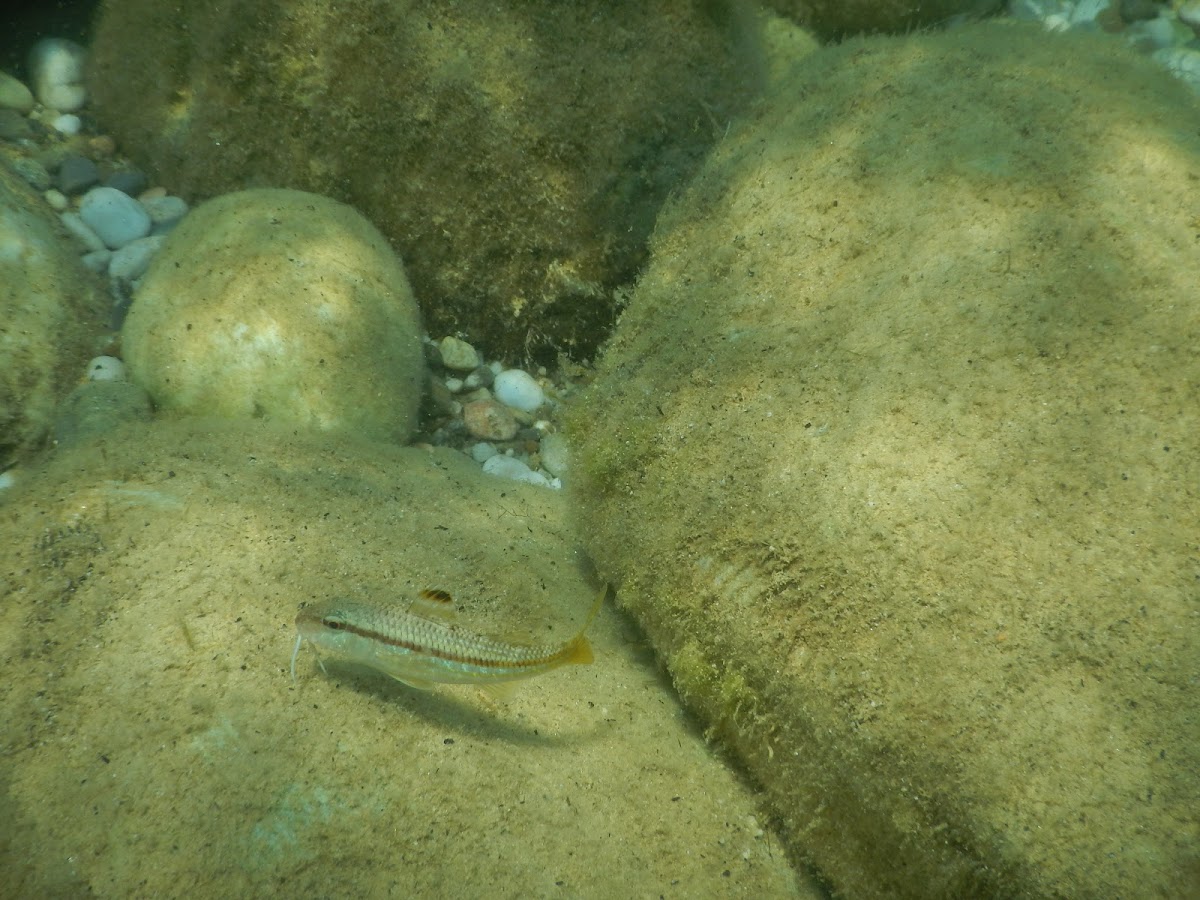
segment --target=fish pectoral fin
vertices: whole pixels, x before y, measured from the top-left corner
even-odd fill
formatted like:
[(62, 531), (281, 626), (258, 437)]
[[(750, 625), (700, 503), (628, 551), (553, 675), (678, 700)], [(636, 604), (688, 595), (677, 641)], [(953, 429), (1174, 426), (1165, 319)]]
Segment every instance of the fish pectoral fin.
[(478, 687), (479, 691), (487, 701), (497, 704), (502, 704), (512, 699), (518, 689), (519, 681), (506, 681), (481, 683)]
[(396, 675), (391, 675), (394, 679), (414, 689), (427, 691), (432, 690), (434, 686), (433, 682), (401, 677)]

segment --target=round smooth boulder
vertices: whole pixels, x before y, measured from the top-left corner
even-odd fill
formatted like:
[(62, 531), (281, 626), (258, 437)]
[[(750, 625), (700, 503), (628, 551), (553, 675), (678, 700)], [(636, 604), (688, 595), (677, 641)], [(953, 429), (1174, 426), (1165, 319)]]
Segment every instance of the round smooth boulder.
[(862, 39), (810, 55), (719, 148), (691, 188), (661, 217), (651, 260), (572, 422), (579, 441), (571, 480), (588, 550), (661, 654), (683, 696), (762, 784), (797, 853), (814, 861), (840, 897), (1185, 896), (1195, 892), (1200, 758), (1195, 701), (1200, 635), (1196, 627), (1200, 492), (1200, 313), (1195, 186), (1200, 163), (1196, 100), (1184, 86), (1107, 35), (1045, 35), (1037, 27), (987, 26), (907, 39)]
[(89, 358), (95, 355), (95, 341), (103, 333), (108, 301), (100, 282), (81, 266), (77, 250), (43, 202), (8, 166), (0, 163), (0, 471), (17, 459), (35, 451), (43, 444), (54, 419), (56, 405), (82, 377)]
[(243, 418), (268, 418), (319, 431), (346, 431), (381, 440), (406, 441), (414, 429), (424, 374), (419, 315), (403, 266), (378, 231), (352, 208), (324, 197), (292, 190), (264, 189), (227, 194), (197, 208), (173, 231), (141, 283), (123, 328), (123, 349), (132, 380), (144, 387), (159, 407), (185, 414)]

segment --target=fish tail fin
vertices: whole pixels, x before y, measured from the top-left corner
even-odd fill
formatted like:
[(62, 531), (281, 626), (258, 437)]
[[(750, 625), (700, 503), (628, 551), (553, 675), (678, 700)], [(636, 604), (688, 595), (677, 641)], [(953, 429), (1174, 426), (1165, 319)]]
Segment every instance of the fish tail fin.
[(580, 634), (569, 643), (565, 649), (562, 659), (564, 664), (591, 664), (594, 660), (594, 655), (589, 641), (584, 635)]

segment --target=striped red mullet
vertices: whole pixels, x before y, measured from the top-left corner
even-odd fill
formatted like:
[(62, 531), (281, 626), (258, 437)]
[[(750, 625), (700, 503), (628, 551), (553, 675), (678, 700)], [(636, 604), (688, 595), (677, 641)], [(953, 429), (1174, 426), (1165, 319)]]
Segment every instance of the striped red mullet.
[(562, 645), (530, 645), (510, 643), (453, 625), (454, 611), (451, 595), (442, 590), (423, 590), (408, 609), (348, 600), (337, 600), (302, 608), (296, 619), (298, 634), (291, 660), (291, 673), (294, 681), (297, 656), (304, 640), (346, 661), (371, 667), (415, 688), (428, 689), (435, 683), (483, 684), (508, 681), (535, 676), (566, 664), (592, 663), (593, 654), (585, 633), (598, 612), (607, 592), (607, 586), (598, 596), (581, 630), (571, 639)]

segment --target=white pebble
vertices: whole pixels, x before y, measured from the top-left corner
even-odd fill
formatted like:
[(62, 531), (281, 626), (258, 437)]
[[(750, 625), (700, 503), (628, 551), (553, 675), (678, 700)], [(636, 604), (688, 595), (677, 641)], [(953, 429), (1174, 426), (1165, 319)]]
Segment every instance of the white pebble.
[(0, 473), (0, 490), (6, 490), (11, 488), (17, 483), (17, 479), (13, 470), (10, 469)]
[(37, 42), (30, 51), (29, 60), (30, 79), (33, 93), (39, 102), (52, 109), (65, 112), (72, 112), (82, 107), (86, 100), (86, 90), (83, 84), (83, 71), (86, 52), (83, 47), (71, 41), (58, 38), (46, 38)]
[(532, 376), (520, 369), (504, 370), (496, 376), (492, 389), (494, 396), (501, 402), (510, 407), (527, 412), (532, 412), (540, 407), (545, 401), (545, 396), (540, 386)]
[(120, 359), (110, 356), (100, 356), (89, 361), (87, 369), (87, 377), (89, 381), (125, 381), (125, 368), (123, 363)]
[(547, 487), (553, 487), (552, 482), (540, 473), (532, 470), (523, 462), (513, 457), (497, 455), (486, 460), (483, 464), (482, 469), (486, 473), (512, 480)]
[(463, 390), (464, 384), (463, 379), (453, 377), (444, 379), (444, 385), (449, 392), (456, 394)]
[(138, 201), (119, 190), (108, 187), (97, 187), (87, 192), (81, 200), (79, 214), (82, 219), (103, 241), (111, 249), (118, 249), (133, 241), (146, 236), (152, 227), (150, 217)]
[(62, 134), (70, 136), (77, 135), (82, 128), (82, 121), (79, 116), (69, 113), (65, 113), (55, 118), (51, 124), (53, 128)]

